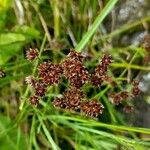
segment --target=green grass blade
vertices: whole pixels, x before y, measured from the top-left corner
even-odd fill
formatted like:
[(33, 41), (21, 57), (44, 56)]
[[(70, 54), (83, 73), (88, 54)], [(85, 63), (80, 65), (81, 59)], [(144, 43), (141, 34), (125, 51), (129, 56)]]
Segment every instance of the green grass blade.
[(86, 32), (86, 33), (78, 44), (75, 48), (76, 50), (80, 52), (83, 47), (87, 44), (89, 40), (96, 31), (99, 26), (108, 14), (112, 9), (117, 2), (119, 0), (110, 0), (104, 8), (97, 17), (94, 22), (91, 26), (89, 30), (89, 31)]

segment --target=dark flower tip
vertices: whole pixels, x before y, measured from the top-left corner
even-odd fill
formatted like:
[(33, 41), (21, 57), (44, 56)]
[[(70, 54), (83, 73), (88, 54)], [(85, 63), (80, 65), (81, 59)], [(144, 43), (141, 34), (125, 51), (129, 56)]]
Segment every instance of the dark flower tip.
[(97, 101), (98, 100), (92, 99), (94, 100), (83, 102), (81, 104), (81, 108), (80, 106), (81, 112), (82, 112), (87, 116), (96, 117), (100, 114), (102, 114), (104, 107), (102, 104)]
[(38, 57), (39, 54), (38, 49), (34, 48), (36, 49), (29, 48), (31, 49), (27, 50), (26, 55), (27, 60), (31, 61)]
[(55, 98), (52, 103), (54, 107), (59, 108), (66, 108), (66, 103), (64, 99), (65, 98)]

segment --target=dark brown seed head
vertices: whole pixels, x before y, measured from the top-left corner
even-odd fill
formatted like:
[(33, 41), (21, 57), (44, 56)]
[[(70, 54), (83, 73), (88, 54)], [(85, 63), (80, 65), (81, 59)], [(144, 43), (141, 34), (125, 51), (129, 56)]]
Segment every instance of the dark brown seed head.
[(104, 108), (102, 104), (97, 101), (98, 100), (92, 99), (94, 100), (83, 102), (82, 102), (80, 107), (81, 111), (82, 112), (86, 114), (87, 116), (96, 117), (100, 114), (102, 114)]
[(62, 69), (60, 65), (51, 63), (52, 62), (43, 62), (43, 63), (39, 65), (38, 69), (39, 73), (39, 76), (45, 85), (49, 85), (58, 84), (60, 80), (62, 73)]
[(27, 60), (31, 61), (38, 57), (39, 53), (37, 49), (36, 48), (34, 49), (30, 48), (26, 53), (26, 56)]
[(62, 64), (63, 72), (64, 76), (69, 80), (71, 85), (77, 88), (79, 88), (88, 81), (89, 77), (88, 72), (80, 61), (72, 59), (66, 59)]
[(39, 100), (38, 96), (31, 96), (29, 100), (31, 104), (37, 106), (39, 104)]
[(138, 86), (139, 86), (139, 81), (135, 80), (134, 80), (132, 84), (133, 86), (133, 87), (131, 91), (133, 95), (134, 96), (138, 96), (140, 93), (141, 92)]
[(115, 105), (119, 105), (121, 103), (122, 99), (122, 98), (119, 93), (110, 93), (109, 95), (109, 99), (111, 102), (112, 103)]
[(59, 108), (66, 108), (66, 103), (64, 99), (62, 98), (55, 98), (52, 103), (54, 107)]
[(119, 93), (120, 97), (123, 99), (128, 99), (130, 97), (129, 92), (125, 91), (123, 91)]
[(82, 54), (79, 52), (77, 52), (74, 50), (72, 48), (67, 56), (70, 60), (70, 58), (76, 60), (77, 60), (81, 62), (82, 62), (84, 58)]
[(0, 78), (1, 78), (5, 77), (5, 73), (0, 67)]
[(35, 77), (33, 76), (27, 76), (25, 79), (26, 84), (31, 85), (29, 86), (34, 87), (36, 82)]
[(75, 110), (79, 108), (80, 106), (81, 100), (85, 97), (84, 93), (79, 89), (73, 88), (64, 92), (64, 97), (67, 105), (66, 106), (67, 109)]
[(35, 91), (35, 93), (37, 96), (41, 96), (41, 97), (45, 95), (46, 89), (46, 88), (45, 84), (39, 81), (40, 82), (36, 82), (34, 87)]
[(107, 66), (112, 62), (112, 58), (111, 55), (107, 54), (104, 54), (102, 59), (101, 62), (102, 66)]
[(108, 80), (106, 73), (108, 68), (108, 66), (112, 61), (111, 56), (107, 54), (104, 54), (103, 58), (102, 59), (100, 64), (96, 67), (94, 72), (91, 76), (91, 81), (94, 86), (101, 86), (102, 82), (106, 80), (107, 79)]

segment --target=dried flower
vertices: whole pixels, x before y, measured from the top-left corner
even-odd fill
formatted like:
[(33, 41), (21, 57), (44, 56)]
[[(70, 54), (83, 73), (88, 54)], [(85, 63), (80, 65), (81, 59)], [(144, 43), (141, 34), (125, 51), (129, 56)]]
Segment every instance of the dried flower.
[(45, 84), (40, 81), (38, 82), (36, 82), (34, 87), (35, 91), (35, 94), (38, 96), (44, 96), (46, 91), (46, 87)]
[(1, 78), (5, 76), (5, 72), (0, 68), (0, 78)]
[(40, 77), (44, 84), (49, 85), (55, 84), (59, 83), (62, 72), (62, 69), (60, 65), (51, 63), (52, 62), (43, 62), (43, 63), (39, 65), (38, 69), (39, 73), (39, 77)]
[(83, 102), (81, 104), (81, 112), (85, 113), (86, 115), (87, 116), (96, 117), (100, 114), (102, 114), (104, 107), (102, 104), (97, 101), (98, 100), (92, 99), (94, 100)]
[(69, 58), (80, 61), (81, 63), (83, 61), (84, 57), (80, 52), (76, 52), (75, 50), (71, 49), (69, 54), (66, 56)]
[(123, 91), (119, 93), (120, 97), (123, 99), (128, 99), (130, 97), (129, 92), (125, 91)]
[(122, 98), (119, 93), (110, 93), (109, 95), (109, 99), (111, 102), (112, 103), (115, 105), (119, 105), (121, 103), (122, 99)]
[(26, 53), (26, 56), (27, 60), (31, 61), (35, 59), (39, 54), (38, 50), (35, 48), (34, 49), (30, 48)]
[(110, 55), (106, 54), (105, 53), (102, 59), (100, 64), (96, 67), (94, 72), (91, 76), (91, 81), (94, 86), (101, 86), (102, 82), (106, 79), (108, 80), (106, 73), (108, 68), (108, 65), (112, 62), (111, 57)]
[(67, 59), (62, 63), (63, 73), (65, 77), (69, 80), (71, 85), (77, 88), (79, 88), (84, 84), (87, 82), (89, 77), (88, 72), (80, 61), (72, 59), (68, 59), (70, 58)]
[(85, 97), (84, 94), (80, 89), (73, 88), (64, 92), (64, 97), (67, 105), (66, 106), (67, 109), (74, 110), (78, 109), (80, 106), (81, 100)]
[(66, 108), (66, 103), (64, 99), (62, 98), (55, 98), (52, 103), (54, 107), (59, 108)]
[(36, 82), (35, 77), (33, 76), (27, 76), (25, 79), (26, 84), (31, 85), (29, 86), (34, 87)]
[(133, 96), (138, 96), (140, 93), (141, 92), (138, 86), (139, 86), (139, 81), (135, 80), (134, 80), (132, 84), (133, 85), (132, 92)]
[(135, 109), (134, 106), (130, 106), (128, 105), (124, 107), (123, 110), (123, 111), (127, 113), (131, 113), (134, 112)]
[(29, 100), (31, 104), (37, 106), (39, 103), (39, 97), (37, 96), (31, 96)]

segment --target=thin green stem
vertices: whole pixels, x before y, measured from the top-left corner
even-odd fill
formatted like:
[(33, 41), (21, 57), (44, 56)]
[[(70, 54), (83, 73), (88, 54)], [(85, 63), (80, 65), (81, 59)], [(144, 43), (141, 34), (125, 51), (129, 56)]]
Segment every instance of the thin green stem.
[(81, 51), (83, 48), (88, 42), (93, 35), (96, 31), (99, 26), (105, 18), (110, 12), (114, 6), (117, 2), (119, 0), (110, 0), (106, 5), (104, 8), (97, 17), (94, 22), (86, 33), (81, 40), (77, 45), (76, 48), (75, 46), (76, 51), (81, 52)]

